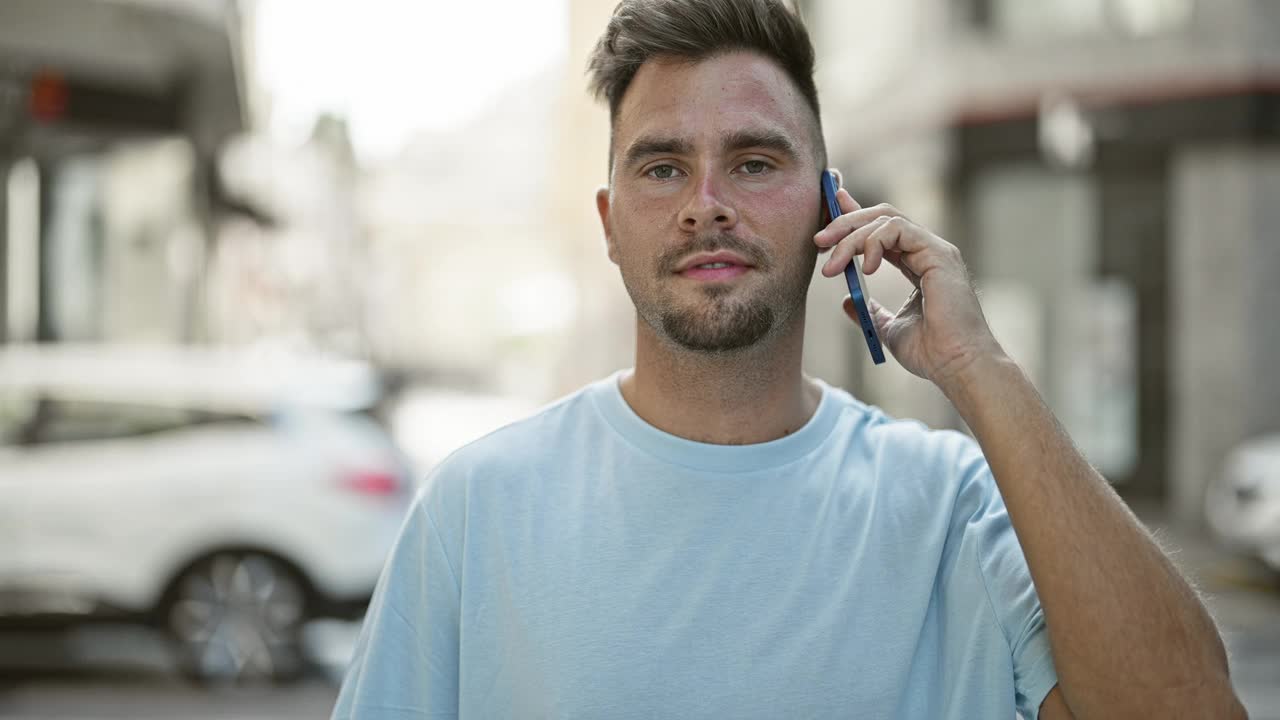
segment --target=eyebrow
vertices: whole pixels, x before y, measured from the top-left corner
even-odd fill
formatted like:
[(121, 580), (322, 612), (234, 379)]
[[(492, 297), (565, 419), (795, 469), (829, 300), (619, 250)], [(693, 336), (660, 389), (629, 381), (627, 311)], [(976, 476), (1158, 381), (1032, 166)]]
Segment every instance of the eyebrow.
[(723, 140), (722, 147), (725, 151), (738, 151), (755, 148), (771, 150), (794, 160), (799, 157), (799, 153), (793, 141), (785, 135), (776, 131), (766, 130), (762, 131), (752, 130), (743, 130), (732, 133)]
[(685, 139), (672, 137), (657, 137), (650, 136), (639, 138), (628, 147), (624, 156), (624, 166), (630, 166), (650, 156), (669, 154), (682, 155), (692, 154), (693, 146), (691, 142)]
[[(781, 132), (769, 130), (738, 130), (726, 136), (721, 143), (722, 149), (727, 152), (739, 151), (754, 148), (771, 150), (793, 160), (799, 158), (799, 153), (794, 142)], [(643, 136), (632, 143), (625, 152), (623, 162), (624, 166), (630, 166), (646, 158), (657, 155), (686, 155), (693, 154), (693, 143), (687, 139), (675, 137)]]

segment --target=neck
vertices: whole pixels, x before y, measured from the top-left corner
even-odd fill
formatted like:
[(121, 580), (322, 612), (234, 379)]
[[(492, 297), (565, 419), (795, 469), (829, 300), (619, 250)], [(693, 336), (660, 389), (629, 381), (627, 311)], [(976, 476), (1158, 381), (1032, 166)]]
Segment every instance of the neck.
[(698, 353), (675, 347), (662, 339), (644, 322), (638, 319), (636, 369), (621, 380), (623, 398), (644, 421), (668, 433), (695, 441), (718, 444), (753, 444), (778, 439), (797, 431), (814, 414), (821, 396), (821, 387), (802, 373), (803, 313), (799, 322), (781, 337), (767, 338), (751, 348), (720, 354)]

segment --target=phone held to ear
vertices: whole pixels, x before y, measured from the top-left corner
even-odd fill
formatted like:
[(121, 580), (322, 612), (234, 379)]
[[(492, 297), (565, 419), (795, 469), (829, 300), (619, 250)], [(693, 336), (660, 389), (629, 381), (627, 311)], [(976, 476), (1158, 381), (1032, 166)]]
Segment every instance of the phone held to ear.
[[(860, 268), (859, 258), (854, 257), (845, 268), (844, 272), (855, 311), (874, 363), (881, 364), (886, 361), (880, 337), (872, 320), (863, 278)], [(842, 215), (836, 197), (838, 188), (834, 174), (828, 170), (824, 170), (821, 177), (822, 191), (831, 221)]]

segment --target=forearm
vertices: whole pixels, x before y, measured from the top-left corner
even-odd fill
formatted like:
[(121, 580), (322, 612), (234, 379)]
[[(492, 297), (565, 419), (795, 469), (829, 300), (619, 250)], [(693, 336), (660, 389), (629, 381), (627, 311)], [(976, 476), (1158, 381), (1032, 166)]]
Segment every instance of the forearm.
[(1197, 717), (1244, 717), (1230, 687), (1225, 650), (1213, 622), (1197, 596), (1105, 480), (1083, 458), (1020, 369), (1008, 359), (977, 361), (960, 377), (942, 387), (977, 437), (1000, 489), (1041, 600), (1062, 692), (1076, 717), (1152, 716), (1158, 707)]

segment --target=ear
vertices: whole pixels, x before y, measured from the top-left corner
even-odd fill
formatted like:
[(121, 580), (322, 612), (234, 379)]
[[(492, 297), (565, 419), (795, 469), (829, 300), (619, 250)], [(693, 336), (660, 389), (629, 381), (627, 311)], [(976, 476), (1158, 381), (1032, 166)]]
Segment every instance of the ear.
[(602, 186), (596, 190), (596, 204), (602, 227), (606, 244), (607, 254), (611, 262), (618, 265), (617, 249), (611, 231), (609, 220), (610, 204), (610, 192), (608, 186)]

